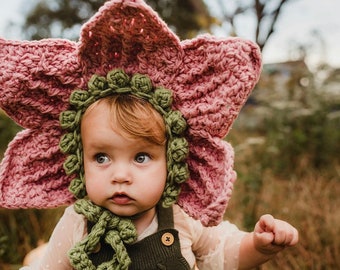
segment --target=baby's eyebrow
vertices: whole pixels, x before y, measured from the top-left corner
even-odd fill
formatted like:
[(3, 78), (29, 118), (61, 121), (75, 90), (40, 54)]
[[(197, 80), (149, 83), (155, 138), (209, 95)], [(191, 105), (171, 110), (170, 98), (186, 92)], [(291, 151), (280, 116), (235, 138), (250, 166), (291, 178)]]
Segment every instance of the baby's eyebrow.
[(136, 149), (145, 149), (150, 151), (152, 150), (165, 149), (166, 145), (160, 145), (149, 141), (144, 139), (141, 139), (136, 141), (136, 146), (135, 144)]
[(108, 142), (102, 141), (91, 141), (84, 144), (83, 142), (83, 151), (93, 154), (94, 153), (107, 153), (110, 151), (114, 150), (115, 146)]

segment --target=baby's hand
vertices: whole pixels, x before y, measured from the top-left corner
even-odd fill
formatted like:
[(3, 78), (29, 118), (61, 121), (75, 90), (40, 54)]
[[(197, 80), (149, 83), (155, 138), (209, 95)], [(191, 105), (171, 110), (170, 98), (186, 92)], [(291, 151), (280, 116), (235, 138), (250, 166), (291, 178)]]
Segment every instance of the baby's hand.
[(267, 214), (262, 216), (255, 226), (254, 231), (254, 245), (256, 249), (260, 252), (264, 254), (274, 254), (282, 250), (286, 247), (290, 246), (294, 246), (298, 241), (298, 231), (293, 226), (286, 222), (278, 219), (276, 219), (272, 216)]

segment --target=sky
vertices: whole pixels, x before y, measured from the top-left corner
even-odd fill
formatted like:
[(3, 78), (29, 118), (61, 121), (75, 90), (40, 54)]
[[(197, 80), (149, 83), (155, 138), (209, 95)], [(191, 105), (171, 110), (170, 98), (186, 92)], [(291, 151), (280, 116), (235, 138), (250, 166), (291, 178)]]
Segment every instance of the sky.
[[(312, 44), (312, 53), (309, 53), (308, 64), (312, 66), (324, 61), (335, 68), (340, 68), (340, 51), (339, 47), (340, 41), (340, 0), (291, 0), (291, 2), (284, 6), (274, 33), (265, 47), (263, 53), (263, 59), (264, 63), (272, 63), (293, 60), (294, 56), (291, 50), (301, 44), (305, 45)], [(11, 0), (6, 2), (4, 7), (0, 9), (0, 37), (10, 39), (21, 39), (20, 33), (15, 31), (11, 28), (7, 28), (10, 22), (23, 22), (22, 11), (29, 2), (26, 0)], [(242, 31), (238, 34), (244, 38), (253, 39), (246, 31)], [(240, 29), (249, 29), (249, 26), (245, 26)]]

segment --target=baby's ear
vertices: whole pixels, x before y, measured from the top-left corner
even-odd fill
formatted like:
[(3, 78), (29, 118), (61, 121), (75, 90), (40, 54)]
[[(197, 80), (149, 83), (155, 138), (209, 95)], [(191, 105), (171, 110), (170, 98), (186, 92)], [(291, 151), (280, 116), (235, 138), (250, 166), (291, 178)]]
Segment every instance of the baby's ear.
[(80, 86), (82, 81), (81, 70), (78, 63), (76, 51), (76, 43), (64, 40), (60, 40), (22, 41), (15, 41), (0, 39), (0, 107), (7, 112), (10, 117), (20, 125), (26, 128), (39, 128), (43, 122), (54, 120), (58, 121), (59, 113), (64, 110), (68, 105), (68, 99), (71, 91)]
[(182, 43), (185, 54), (182, 67), (177, 77), (174, 90), (176, 105), (181, 111), (187, 120), (190, 128), (190, 132), (194, 133), (199, 132), (202, 136), (208, 138), (209, 136), (223, 138), (227, 134), (231, 126), (255, 85), (260, 77), (261, 67), (261, 58), (260, 51), (257, 45), (251, 42), (236, 38), (232, 38), (220, 40), (210, 36), (203, 36)]

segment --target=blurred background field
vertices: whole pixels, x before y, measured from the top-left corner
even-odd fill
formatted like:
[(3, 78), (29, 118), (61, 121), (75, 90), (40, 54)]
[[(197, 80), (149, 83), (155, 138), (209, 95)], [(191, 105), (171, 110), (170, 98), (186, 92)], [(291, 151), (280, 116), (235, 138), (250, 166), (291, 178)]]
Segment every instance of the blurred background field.
[[(323, 61), (310, 65), (309, 59), (313, 43), (307, 42), (298, 46), (290, 59), (277, 63), (265, 63), (260, 81), (226, 139), (235, 147), (235, 166), (238, 176), (233, 195), (225, 216), (229, 220), (245, 230), (252, 230), (255, 223), (261, 214), (270, 213), (277, 217), (288, 221), (298, 228), (300, 235), (300, 243), (295, 247), (282, 252), (273, 260), (258, 268), (264, 270), (285, 269), (313, 269), (317, 270), (340, 269), (340, 102), (340, 69), (332, 66)], [(0, 209), (0, 269), (18, 269), (26, 253), (43, 241), (47, 241), (64, 208), (44, 210), (16, 210)], [(222, 21), (221, 17), (213, 16), (203, 1), (195, 1), (195, 6), (188, 0), (179, 13), (178, 1), (150, 1), (157, 9), (164, 10), (165, 4), (168, 11), (163, 18), (171, 24), (179, 23), (187, 27), (173, 26), (182, 30), (180, 34), (182, 38), (193, 36), (201, 31), (207, 31)], [(21, 29), (27, 34), (26, 39), (41, 38), (38, 34), (52, 35), (53, 30), (59, 36), (71, 35), (71, 27), (66, 22), (47, 31), (38, 20), (39, 15), (54, 11), (46, 5), (38, 4), (45, 1), (36, 1), (37, 5), (26, 11), (25, 15), (27, 19)], [(14, 135), (20, 129), (0, 111), (0, 159), (7, 144)], [(279, 5), (294, 5), (297, 1), (276, 1), (276, 6), (270, 1), (245, 1), (253, 3), (271, 3), (272, 11), (282, 12)], [(88, 14), (71, 25), (75, 25), (90, 16), (102, 1), (88, 1), (92, 5)], [(250, 16), (249, 10), (253, 10), (253, 16), (258, 10), (253, 6), (240, 5), (238, 10)], [(175, 14), (189, 13), (196, 16), (181, 16), (187, 20), (174, 19)], [(263, 49), (267, 45), (262, 33), (262, 39), (256, 39)], [(70, 6), (66, 16), (76, 18), (72, 13), (76, 10)], [(228, 18), (235, 18), (239, 14), (236, 9)], [(56, 25), (55, 21), (44, 21), (44, 25)], [(69, 1), (78, 3), (82, 8), (85, 1)], [(268, 7), (262, 12), (270, 13)], [(67, 21), (61, 17), (59, 22)], [(239, 4), (244, 1), (232, 1)], [(55, 18), (49, 13), (49, 19)], [(65, 32), (56, 30), (69, 29)], [(228, 22), (226, 16), (223, 23)], [(66, 2), (61, 0), (54, 3)]]

